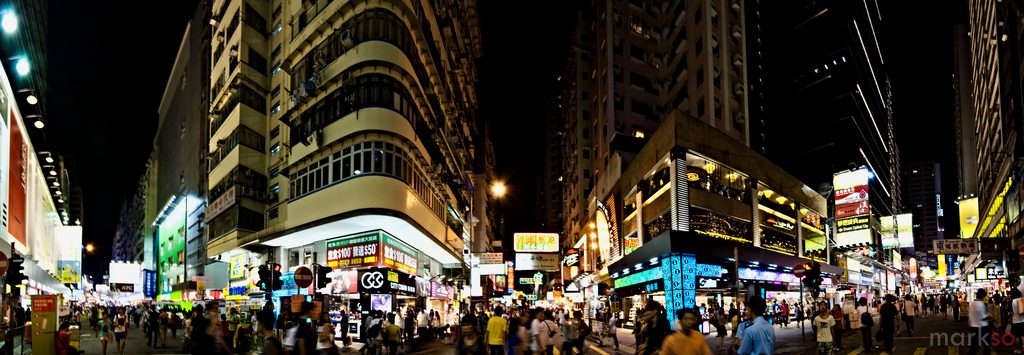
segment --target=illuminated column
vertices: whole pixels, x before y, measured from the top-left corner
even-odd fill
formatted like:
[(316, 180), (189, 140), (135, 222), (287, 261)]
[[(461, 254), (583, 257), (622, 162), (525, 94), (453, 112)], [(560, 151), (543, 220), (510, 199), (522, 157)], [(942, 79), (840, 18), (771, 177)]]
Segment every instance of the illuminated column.
[(802, 224), (803, 218), (805, 214), (801, 205), (799, 202), (796, 202), (795, 210), (797, 211), (796, 226), (797, 255), (797, 256), (802, 258), (804, 255), (804, 246), (802, 232)]
[[(690, 231), (690, 218), (689, 214), (688, 191), (689, 187), (686, 170), (686, 153), (682, 150), (674, 150), (670, 153), (669, 162), (672, 173), (670, 184), (671, 204), (672, 230), (679, 231)], [(637, 205), (642, 207), (642, 204)]]
[(675, 254), (661, 259), (661, 265), (665, 286), (665, 305), (668, 321), (671, 325), (675, 322), (675, 310), (687, 308), (691, 309), (695, 306), (696, 298), (696, 257), (692, 254)]
[(750, 193), (751, 197), (751, 205), (752, 211), (751, 224), (752, 240), (755, 247), (761, 247), (761, 228), (760, 223), (761, 219), (760, 214), (759, 207), (758, 181), (755, 179), (751, 179)]

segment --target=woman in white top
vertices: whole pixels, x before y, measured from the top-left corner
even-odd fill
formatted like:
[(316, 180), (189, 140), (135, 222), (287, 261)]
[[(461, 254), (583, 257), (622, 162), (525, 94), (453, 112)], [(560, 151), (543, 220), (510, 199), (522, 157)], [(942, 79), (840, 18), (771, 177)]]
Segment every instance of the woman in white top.
[(868, 303), (866, 297), (861, 297), (858, 301), (856, 309), (856, 314), (850, 316), (852, 325), (854, 319), (856, 319), (862, 336), (862, 345), (863, 349), (867, 350), (875, 348), (872, 343), (872, 328), (874, 324), (874, 318), (870, 311), (872, 307), (868, 307)]

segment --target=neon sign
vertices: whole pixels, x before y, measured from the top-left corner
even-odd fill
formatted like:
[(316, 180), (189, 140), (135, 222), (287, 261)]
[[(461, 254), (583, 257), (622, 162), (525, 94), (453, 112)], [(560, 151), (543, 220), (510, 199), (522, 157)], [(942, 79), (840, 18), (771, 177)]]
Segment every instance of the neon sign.
[(643, 283), (651, 281), (658, 280), (663, 278), (663, 273), (662, 268), (653, 268), (619, 278), (614, 281), (614, 288), (620, 288)]

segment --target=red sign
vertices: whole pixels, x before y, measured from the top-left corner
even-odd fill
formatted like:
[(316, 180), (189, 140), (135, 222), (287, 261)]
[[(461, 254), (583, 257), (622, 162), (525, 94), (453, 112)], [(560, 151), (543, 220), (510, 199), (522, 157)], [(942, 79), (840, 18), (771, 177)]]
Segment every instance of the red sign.
[(848, 204), (836, 205), (836, 218), (838, 219), (857, 216), (868, 215), (870, 212), (870, 207), (868, 201), (860, 201), (862, 202), (850, 203)]
[(1, 252), (0, 253), (0, 275), (5, 274), (8, 268), (9, 264), (9, 262), (7, 257), (5, 253)]
[(293, 278), (296, 285), (300, 288), (304, 288), (308, 287), (312, 284), (313, 280), (313, 275), (310, 269), (304, 266), (300, 266), (294, 271)]
[(797, 277), (800, 278), (804, 277), (804, 274), (806, 270), (807, 266), (806, 264), (801, 264), (794, 266), (793, 274)]
[(852, 187), (836, 190), (835, 195), (835, 205), (841, 205), (865, 201), (868, 201), (868, 185), (859, 185)]

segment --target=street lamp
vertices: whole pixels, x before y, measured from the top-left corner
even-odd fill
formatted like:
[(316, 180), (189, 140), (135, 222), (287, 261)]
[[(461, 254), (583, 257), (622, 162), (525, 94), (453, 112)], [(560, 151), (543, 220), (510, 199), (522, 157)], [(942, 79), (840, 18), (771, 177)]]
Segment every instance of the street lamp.
[(85, 249), (88, 253), (92, 253), (95, 249), (94, 245), (91, 243), (87, 244), (86, 243)]
[(13, 33), (17, 30), (18, 24), (18, 19), (16, 14), (12, 11), (6, 11), (0, 19), (0, 25), (5, 33)]
[(507, 191), (507, 188), (504, 182), (500, 181), (496, 181), (498, 182), (493, 183), (491, 187), (491, 192), (494, 196), (499, 198), (504, 197)]

